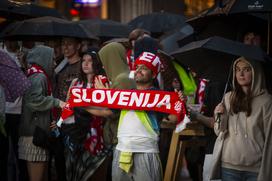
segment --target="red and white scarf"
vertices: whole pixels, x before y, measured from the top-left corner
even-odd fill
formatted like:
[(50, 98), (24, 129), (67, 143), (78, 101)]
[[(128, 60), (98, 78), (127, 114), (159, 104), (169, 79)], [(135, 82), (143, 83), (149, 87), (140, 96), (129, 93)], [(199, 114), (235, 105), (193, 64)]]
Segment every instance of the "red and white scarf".
[(180, 100), (177, 93), (173, 92), (162, 91), (148, 90), (122, 90), (100, 89), (72, 88), (70, 94), (70, 98), (67, 104), (64, 108), (60, 119), (58, 123), (59, 127), (64, 120), (73, 114), (72, 108), (77, 106), (82, 107), (93, 106), (108, 107), (106, 108), (121, 109), (138, 110), (151, 111), (149, 110), (173, 114), (177, 115), (179, 121), (176, 128), (176, 132), (178, 132), (185, 128), (185, 125), (182, 126), (183, 123), (187, 123), (189, 120), (186, 115), (186, 111), (184, 102)]
[[(37, 73), (41, 73), (45, 75), (47, 80), (47, 94), (48, 96), (52, 96), (52, 85), (48, 75), (43, 69), (42, 67), (36, 64), (31, 64), (31, 65), (27, 70), (27, 77), (31, 76), (32, 75)], [(58, 116), (58, 109), (56, 108), (52, 108), (52, 111), (53, 119), (56, 120)]]
[(47, 79), (47, 83), (48, 89), (47, 88), (48, 95), (52, 95), (52, 87), (51, 82), (48, 75), (47, 74), (43, 69), (42, 67), (36, 64), (32, 64), (30, 67), (30, 68), (27, 69), (27, 77), (31, 76), (32, 75), (37, 73), (41, 73), (45, 75)]
[(197, 103), (203, 105), (204, 103), (205, 88), (206, 88), (208, 81), (207, 79), (200, 79), (200, 80), (197, 92)]

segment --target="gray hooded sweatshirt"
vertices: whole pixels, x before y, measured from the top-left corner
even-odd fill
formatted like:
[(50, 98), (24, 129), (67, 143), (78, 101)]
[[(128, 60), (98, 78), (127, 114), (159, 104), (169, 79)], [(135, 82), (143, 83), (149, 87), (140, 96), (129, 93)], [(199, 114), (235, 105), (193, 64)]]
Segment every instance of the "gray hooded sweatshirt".
[[(51, 108), (59, 106), (59, 99), (57, 99), (48, 94), (48, 85), (47, 78), (44, 74), (40, 73), (35, 73), (28, 77), (31, 82), (31, 86), (26, 92), (23, 97), (23, 102), (21, 122), (19, 130), (20, 136), (33, 136), (34, 128), (35, 130), (36, 125), (49, 132), (49, 127), (51, 120)], [(53, 71), (53, 49), (45, 46), (40, 45), (33, 48), (28, 54), (26, 59), (29, 64), (36, 64), (42, 67), (49, 77), (52, 77)]]
[[(226, 131), (227, 133), (224, 142), (221, 161), (222, 161), (222, 167), (243, 171), (258, 172), (258, 181), (267, 181), (272, 179), (272, 171), (271, 173), (272, 165), (272, 96), (268, 94), (265, 88), (264, 77), (259, 62), (246, 60), (251, 66), (253, 68), (251, 89), (252, 97), (252, 101), (251, 105), (252, 109), (250, 116), (246, 116), (246, 112), (230, 113), (230, 99), (232, 95), (232, 92), (227, 93), (224, 98), (225, 111), (221, 118), (220, 126), (215, 125), (215, 131), (218, 136), (220, 131)], [(245, 58), (241, 57), (234, 62), (233, 70), (233, 81), (235, 76), (235, 71), (234, 69), (238, 61), (241, 59), (245, 60)], [(233, 86), (235, 90), (234, 81), (233, 82)]]

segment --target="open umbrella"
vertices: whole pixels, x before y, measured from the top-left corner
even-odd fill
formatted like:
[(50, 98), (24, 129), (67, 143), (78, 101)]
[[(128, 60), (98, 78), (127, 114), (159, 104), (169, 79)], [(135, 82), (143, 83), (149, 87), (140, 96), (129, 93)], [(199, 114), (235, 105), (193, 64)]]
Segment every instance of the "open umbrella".
[(255, 31), (260, 34), (264, 37), (267, 37), (267, 53), (269, 53), (269, 49), (271, 29), (270, 26), (271, 22), (272, 4), (272, 0), (245, 0), (219, 0), (217, 4), (209, 9), (206, 10), (195, 17), (186, 21), (194, 27), (197, 32), (199, 32), (200, 38), (206, 38), (210, 36), (222, 36), (226, 38), (230, 38), (235, 40), (240, 39), (245, 32), (250, 31)]
[(193, 35), (194, 31), (192, 27), (188, 24), (184, 24), (184, 26), (183, 27), (176, 30), (170, 32), (161, 37), (160, 43), (162, 46), (163, 51), (164, 51), (167, 53), (173, 52), (174, 51), (181, 47), (181, 43), (178, 42), (181, 42), (185, 44), (190, 42), (193, 41), (192, 38), (189, 38), (190, 35)]
[(109, 20), (100, 19), (96, 18), (97, 19), (90, 19), (78, 21), (79, 24), (83, 24), (82, 25), (96, 36), (101, 37), (106, 37), (115, 38), (128, 37), (129, 31), (130, 33), (130, 28), (128, 25), (120, 23), (115, 21)]
[(0, 50), (0, 83), (4, 89), (6, 98), (7, 101), (12, 102), (13, 102), (27, 90), (31, 85), (30, 81), (27, 78), (22, 71), (11, 57), (4, 50)]
[(51, 16), (58, 17), (62, 17), (62, 16), (56, 9), (45, 7), (39, 6), (31, 3), (19, 2), (5, 0), (1, 0), (0, 3), (0, 16), (5, 17), (11, 19), (24, 20), (22, 19), (31, 18), (45, 16)]
[(6, 30), (4, 30), (3, 36), (8, 39), (13, 38), (19, 39), (30, 38), (44, 38), (60, 36), (81, 38), (93, 39), (97, 39), (97, 37), (96, 37), (89, 32), (82, 26), (80, 25), (64, 19), (47, 16), (43, 17), (42, 17), (30, 19), (18, 22), (9, 26)]
[(230, 40), (220, 37), (215, 36), (204, 40), (192, 42), (184, 46), (178, 50), (170, 54), (176, 58), (179, 63), (186, 65), (195, 71), (196, 71), (199, 76), (203, 78), (207, 78), (213, 80), (222, 80), (226, 81), (228, 76), (230, 67), (233, 61), (237, 58), (241, 56), (259, 61), (266, 61), (266, 55), (263, 50), (256, 46), (252, 46)]
[(167, 12), (153, 12), (153, 13), (142, 15), (135, 18), (128, 23), (128, 24), (134, 28), (140, 28), (145, 29), (151, 32), (152, 33), (164, 33), (168, 31), (173, 30), (177, 28), (181, 28), (184, 24), (186, 19), (183, 15), (169, 13)]

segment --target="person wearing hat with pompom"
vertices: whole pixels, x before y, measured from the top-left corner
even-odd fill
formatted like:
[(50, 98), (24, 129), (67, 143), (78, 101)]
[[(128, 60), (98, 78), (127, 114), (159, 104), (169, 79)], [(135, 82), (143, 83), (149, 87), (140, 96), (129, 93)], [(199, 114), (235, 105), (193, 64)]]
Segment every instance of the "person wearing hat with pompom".
[[(114, 151), (112, 166), (112, 180), (115, 181), (151, 181), (161, 181), (163, 178), (161, 163), (159, 156), (159, 149), (158, 145), (159, 137), (159, 122), (163, 117), (165, 115), (151, 110), (149, 111), (121, 110), (119, 121), (117, 137), (118, 137), (118, 143)], [(136, 68), (134, 78), (137, 90), (158, 90), (153, 83), (160, 71), (161, 63), (159, 57), (152, 53), (148, 52), (143, 52), (135, 61)], [(108, 110), (88, 110), (93, 114), (101, 116), (108, 116), (112, 114), (112, 110), (106, 109)], [(172, 121), (176, 121), (177, 117), (171, 114), (166, 118)], [(104, 88), (100, 80), (96, 81), (97, 88)]]

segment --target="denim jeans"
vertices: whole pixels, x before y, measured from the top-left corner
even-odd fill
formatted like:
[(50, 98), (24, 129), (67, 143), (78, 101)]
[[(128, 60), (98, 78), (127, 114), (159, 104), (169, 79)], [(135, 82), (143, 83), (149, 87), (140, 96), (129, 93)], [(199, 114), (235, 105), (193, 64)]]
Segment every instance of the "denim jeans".
[(241, 171), (232, 169), (224, 168), (222, 166), (222, 171), (221, 169), (222, 175), (222, 181), (256, 181), (257, 179), (258, 173), (246, 171)]

